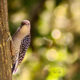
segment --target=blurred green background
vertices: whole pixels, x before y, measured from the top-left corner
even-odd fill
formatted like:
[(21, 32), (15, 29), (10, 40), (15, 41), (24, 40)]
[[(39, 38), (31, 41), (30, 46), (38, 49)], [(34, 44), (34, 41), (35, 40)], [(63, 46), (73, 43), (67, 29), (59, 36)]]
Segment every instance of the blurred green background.
[(25, 19), (26, 19), (30, 20), (31, 24), (31, 34), (32, 38), (31, 39), (31, 43), (30, 48), (29, 48), (23, 61), (20, 65), (15, 75), (13, 75), (13, 80), (80, 80), (80, 0), (12, 0), (8, 0), (9, 24), (11, 34), (13, 35), (14, 33), (20, 25), (21, 21)]

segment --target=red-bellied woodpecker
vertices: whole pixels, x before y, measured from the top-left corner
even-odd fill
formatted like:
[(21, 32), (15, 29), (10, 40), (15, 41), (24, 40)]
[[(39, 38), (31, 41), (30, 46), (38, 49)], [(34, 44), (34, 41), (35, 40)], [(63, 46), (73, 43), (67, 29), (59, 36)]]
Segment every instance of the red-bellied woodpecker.
[(13, 74), (16, 70), (19, 64), (20, 64), (24, 57), (27, 49), (29, 47), (30, 43), (31, 36), (30, 35), (30, 22), (27, 20), (23, 20), (21, 24), (21, 25), (13, 36), (12, 39), (12, 47), (13, 47), (15, 51), (13, 53), (14, 56), (13, 57), (14, 60), (11, 61), (13, 61), (12, 64), (12, 72)]

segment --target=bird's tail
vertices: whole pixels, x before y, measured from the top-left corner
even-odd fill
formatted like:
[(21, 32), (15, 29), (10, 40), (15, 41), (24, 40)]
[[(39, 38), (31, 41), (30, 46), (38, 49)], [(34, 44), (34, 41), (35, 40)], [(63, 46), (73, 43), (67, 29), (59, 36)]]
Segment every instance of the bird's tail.
[(15, 74), (17, 70), (17, 66), (18, 68), (17, 64), (13, 64), (12, 70), (12, 74)]
[(17, 70), (18, 66), (18, 61), (17, 59), (15, 64), (13, 64), (12, 69), (12, 73), (15, 74)]
[(15, 64), (13, 64), (12, 70), (12, 74), (14, 72), (15, 68)]

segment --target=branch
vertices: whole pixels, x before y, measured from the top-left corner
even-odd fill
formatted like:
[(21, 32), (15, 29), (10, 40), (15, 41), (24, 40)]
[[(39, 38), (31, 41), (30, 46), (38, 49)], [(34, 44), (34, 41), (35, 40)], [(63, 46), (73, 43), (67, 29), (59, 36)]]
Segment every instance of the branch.
[(8, 15), (7, 11), (8, 13), (7, 8), (7, 0), (0, 0), (0, 80), (11, 80), (11, 76), (12, 78), (11, 73), (11, 61), (10, 48), (10, 41), (7, 42), (7, 40), (9, 36), (10, 32), (9, 34), (8, 21)]

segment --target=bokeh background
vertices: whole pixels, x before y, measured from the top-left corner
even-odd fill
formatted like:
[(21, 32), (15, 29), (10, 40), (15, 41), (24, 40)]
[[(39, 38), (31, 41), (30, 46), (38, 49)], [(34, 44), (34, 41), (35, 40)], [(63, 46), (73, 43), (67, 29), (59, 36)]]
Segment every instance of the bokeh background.
[(12, 0), (8, 0), (8, 8), (9, 22), (9, 26), (11, 34), (12, 35), (14, 34), (18, 27), (19, 27), (22, 20), (26, 19), (30, 20), (31, 24), (31, 34), (32, 38), (31, 39), (31, 43), (30, 48), (29, 48), (23, 61), (20, 65), (15, 75), (13, 75), (13, 80), (80, 80), (80, 0)]

